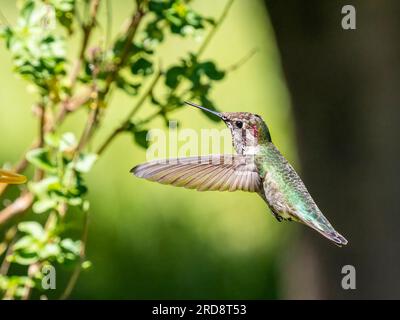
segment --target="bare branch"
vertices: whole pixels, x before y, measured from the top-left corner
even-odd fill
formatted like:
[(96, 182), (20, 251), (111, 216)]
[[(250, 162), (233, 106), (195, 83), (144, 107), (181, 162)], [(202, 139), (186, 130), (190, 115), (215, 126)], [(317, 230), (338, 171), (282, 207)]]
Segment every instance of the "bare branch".
[(250, 60), (258, 51), (258, 49), (256, 48), (254, 48), (244, 56), (238, 60), (238, 61), (231, 65), (226, 68), (227, 73), (228, 72), (232, 72), (237, 70), (238, 69)]
[(212, 39), (214, 37), (220, 26), (224, 21), (230, 9), (233, 4), (234, 0), (229, 0), (225, 6), (222, 13), (220, 17), (206, 38), (201, 45), (198, 51), (197, 55), (198, 57), (202, 55), (205, 50), (208, 46)]
[(89, 220), (89, 212), (85, 212), (83, 227), (83, 230), (81, 238), (81, 244), (80, 259), (72, 274), (64, 291), (60, 298), (60, 300), (65, 300), (69, 297), (72, 292), (72, 291), (75, 286), (80, 274), (82, 267), (82, 263), (85, 261), (86, 257), (86, 247), (88, 234)]
[(0, 267), (0, 275), (1, 275), (5, 276), (8, 272), (10, 266), (10, 262), (7, 258), (13, 251), (13, 245), (15, 241), (15, 236), (17, 232), (17, 230), (16, 226), (12, 226), (6, 233), (5, 238), (3, 242), (4, 245), (7, 249), (4, 255), (4, 257), (2, 263)]
[(78, 59), (76, 60), (70, 76), (70, 87), (72, 91), (76, 84), (76, 80), (84, 60), (85, 54), (92, 32), (93, 28), (96, 23), (96, 18), (99, 8), (100, 0), (92, 0), (90, 6), (90, 19), (88, 23), (82, 25), (83, 33), (83, 37), (79, 53)]
[[(112, 84), (118, 75), (121, 69), (124, 67), (128, 60), (133, 40), (136, 33), (139, 25), (142, 19), (145, 14), (142, 8), (139, 6), (135, 11), (131, 18), (126, 34), (124, 46), (122, 51), (120, 57), (118, 57), (113, 70), (106, 78), (105, 82), (106, 82), (104, 91), (101, 92), (101, 98), (104, 102), (104, 100), (108, 93), (110, 89)], [(82, 150), (89, 140), (91, 139), (94, 129), (97, 125), (99, 118), (100, 107), (98, 101), (97, 101), (91, 111), (87, 122), (81, 137), (77, 150)]]
[(156, 76), (151, 83), (149, 87), (146, 91), (141, 97), (126, 117), (122, 124), (112, 132), (112, 133), (105, 141), (98, 150), (97, 153), (98, 155), (102, 154), (112, 141), (121, 133), (125, 131), (127, 126), (130, 122), (132, 118), (140, 109), (146, 100), (149, 95), (151, 94), (158, 82), (161, 77), (162, 73), (163, 74), (161, 70), (159, 70)]
[(10, 219), (14, 217), (14, 216), (27, 210), (32, 204), (34, 197), (32, 193), (30, 192), (26, 192), (21, 195), (21, 196), (14, 200), (14, 202), (0, 211), (0, 225), (2, 225)]
[[(86, 24), (82, 24), (83, 37), (80, 48), (78, 57), (75, 62), (70, 75), (69, 83), (71, 94), (72, 95), (76, 85), (78, 76), (85, 58), (85, 53), (87, 49), (92, 32), (93, 29), (96, 24), (96, 18), (100, 4), (100, 0), (92, 0), (90, 4), (90, 21)], [(62, 106), (56, 118), (55, 125), (59, 124), (63, 121), (67, 114), (77, 109), (69, 107), (70, 103), (75, 99), (70, 96), (62, 104)], [(77, 105), (78, 107), (81, 105)]]

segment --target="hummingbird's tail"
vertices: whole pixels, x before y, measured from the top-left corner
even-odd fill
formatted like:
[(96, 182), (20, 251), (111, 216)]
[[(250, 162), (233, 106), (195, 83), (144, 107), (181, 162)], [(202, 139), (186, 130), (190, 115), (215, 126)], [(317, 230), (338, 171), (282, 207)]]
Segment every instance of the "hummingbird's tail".
[(314, 221), (302, 220), (301, 221), (318, 232), (325, 237), (333, 242), (340, 247), (347, 244), (348, 243), (347, 239), (335, 230), (326, 218), (321, 215), (320, 219)]
[(344, 237), (339, 233), (336, 230), (332, 229), (332, 231), (328, 232), (317, 230), (318, 231), (324, 236), (335, 243), (336, 245), (340, 246), (347, 245), (348, 242), (346, 238)]

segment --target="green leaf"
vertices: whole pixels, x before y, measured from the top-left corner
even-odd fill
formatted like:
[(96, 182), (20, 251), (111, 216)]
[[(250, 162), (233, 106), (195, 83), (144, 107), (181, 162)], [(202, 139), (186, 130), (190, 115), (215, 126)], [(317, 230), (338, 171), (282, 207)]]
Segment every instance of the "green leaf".
[(55, 243), (49, 243), (44, 246), (44, 247), (39, 253), (39, 257), (42, 259), (47, 259), (51, 257), (57, 257), (60, 253), (61, 255), (61, 249), (59, 245)]
[(50, 2), (54, 5), (54, 6), (56, 10), (56, 17), (60, 24), (66, 28), (69, 33), (73, 32), (72, 31), (72, 27), (74, 14), (75, 0), (54, 0)]
[[(63, 193), (62, 198), (67, 199), (78, 198), (82, 196), (87, 192), (87, 188), (84, 183), (84, 182), (80, 173), (74, 169), (73, 162), (70, 162), (68, 165), (62, 181), (63, 187)], [(71, 204), (76, 202), (76, 200), (72, 200)], [(81, 203), (77, 204), (78, 205)]]
[(141, 86), (141, 84), (140, 83), (136, 84), (130, 83), (125, 79), (123, 77), (119, 76), (116, 80), (117, 87), (118, 87), (123, 90), (129, 95), (135, 96), (138, 92), (138, 90)]
[(166, 76), (165, 83), (169, 88), (174, 89), (176, 88), (180, 81), (183, 76), (184, 76), (185, 72), (185, 68), (184, 68), (180, 66), (173, 66), (175, 67), (171, 67), (166, 73)]
[(26, 159), (36, 167), (50, 173), (55, 173), (57, 172), (57, 168), (55, 166), (51, 161), (48, 150), (47, 150), (43, 148), (38, 148), (30, 151), (26, 154)]
[(56, 176), (50, 176), (38, 182), (30, 182), (28, 185), (29, 189), (36, 195), (42, 196), (46, 195), (49, 191), (61, 191), (62, 187), (60, 183), (59, 178)]
[(5, 39), (6, 44), (6, 48), (9, 49), (10, 49), (10, 44), (13, 38), (14, 33), (13, 32), (11, 28), (7, 26), (0, 26), (0, 39), (3, 38)]
[(224, 78), (225, 74), (223, 71), (219, 71), (216, 66), (214, 62), (209, 61), (200, 64), (200, 67), (208, 77), (209, 78), (213, 80), (220, 80)]
[(180, 33), (181, 28), (185, 22), (181, 17), (178, 17), (171, 13), (166, 13), (165, 16), (166, 20), (170, 22), (173, 26), (173, 28), (171, 25), (171, 30), (175, 33)]
[(158, 27), (158, 22), (161, 20), (157, 19), (156, 20), (148, 23), (145, 29), (145, 31), (147, 38), (152, 39), (159, 43), (163, 41), (164, 39), (164, 34), (162, 29)]
[(37, 247), (36, 239), (30, 235), (26, 235), (22, 237), (21, 237), (12, 247), (14, 251), (25, 250), (32, 251), (30, 252), (37, 250), (38, 246)]
[(134, 134), (134, 139), (136, 143), (140, 146), (144, 148), (148, 148), (149, 144), (149, 142), (147, 138), (148, 132), (148, 130), (142, 130), (140, 131), (135, 131)]
[(88, 200), (84, 200), (82, 203), (81, 209), (83, 210), (81, 211), (88, 212), (90, 208), (90, 202)]
[[(181, 100), (177, 95), (172, 94), (168, 96), (167, 101), (167, 106), (168, 106), (172, 109), (181, 107), (183, 106), (183, 102)], [(167, 112), (170, 110), (165, 110), (163, 111)]]
[(68, 132), (63, 134), (60, 140), (60, 144), (59, 149), (61, 152), (72, 151), (76, 148), (78, 143), (74, 134), (70, 132)]
[(53, 132), (50, 132), (46, 134), (44, 139), (46, 144), (47, 145), (58, 149), (60, 142), (60, 136), (57, 134)]
[(74, 197), (76, 198), (72, 198), (68, 199), (68, 205), (73, 206), (78, 206), (82, 205), (83, 201), (83, 199), (79, 197)]
[(197, 14), (193, 11), (189, 11), (186, 16), (186, 22), (191, 26), (198, 29), (203, 27), (202, 20), (203, 22), (203, 18)]
[(42, 199), (35, 202), (32, 207), (33, 212), (40, 214), (50, 210), (56, 208), (57, 204), (57, 202), (55, 199), (49, 198), (44, 198), (46, 199)]
[(92, 265), (91, 261), (87, 260), (83, 262), (82, 262), (81, 266), (83, 270), (86, 270), (92, 267)]
[(81, 250), (82, 244), (80, 240), (75, 241), (69, 238), (65, 238), (60, 242), (60, 246), (65, 250), (70, 252), (77, 256), (79, 255)]
[(22, 232), (26, 233), (37, 239), (41, 239), (45, 237), (45, 232), (42, 226), (42, 225), (37, 222), (33, 221), (25, 221), (27, 222), (22, 222), (18, 224), (18, 230)]
[(166, 0), (168, 1), (162, 0), (150, 0), (148, 6), (149, 10), (154, 12), (160, 15), (165, 10), (171, 7), (171, 6), (174, 1), (172, 1)]
[(161, 102), (156, 98), (153, 91), (151, 91), (150, 94), (150, 99), (152, 104), (159, 106), (161, 106)]
[(15, 293), (15, 297), (20, 298), (24, 297), (25, 295), (26, 297), (26, 293), (28, 289), (28, 288), (24, 286), (18, 286), (20, 287), (16, 288)]
[[(119, 56), (122, 52), (124, 50), (125, 44), (125, 37), (123, 36), (119, 38), (114, 42), (114, 45), (112, 50), (115, 57)], [(87, 64), (86, 67), (87, 68), (86, 72), (91, 75), (92, 73), (92, 72), (89, 67), (89, 64)]]
[(98, 155), (94, 153), (90, 153), (92, 154), (80, 154), (78, 159), (75, 163), (75, 170), (77, 170), (79, 172), (85, 173), (89, 172), (98, 158)]
[(35, 263), (39, 261), (39, 257), (35, 254), (25, 255), (15, 254), (9, 257), (10, 262), (16, 263), (22, 265), (30, 265)]
[(20, 286), (24, 287), (26, 286), (33, 287), (34, 283), (32, 279), (26, 276), (6, 276), (0, 275), (0, 289), (4, 289), (5, 286), (9, 287), (7, 288)]
[(29, 21), (31, 15), (34, 9), (35, 5), (34, 1), (28, 0), (30, 1), (25, 1), (23, 8), (21, 10), (21, 16), (22, 16), (24, 20)]
[(141, 75), (146, 76), (152, 74), (154, 70), (153, 65), (153, 63), (147, 59), (146, 59), (142, 57), (135, 62), (131, 65), (131, 72), (135, 75)]

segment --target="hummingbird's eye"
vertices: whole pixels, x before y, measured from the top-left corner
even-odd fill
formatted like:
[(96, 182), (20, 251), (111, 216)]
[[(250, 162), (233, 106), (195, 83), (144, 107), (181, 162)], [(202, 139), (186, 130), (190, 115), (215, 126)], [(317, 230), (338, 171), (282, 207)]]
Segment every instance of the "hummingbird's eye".
[(236, 127), (238, 127), (240, 130), (243, 126), (243, 122), (241, 121), (236, 121), (235, 123)]

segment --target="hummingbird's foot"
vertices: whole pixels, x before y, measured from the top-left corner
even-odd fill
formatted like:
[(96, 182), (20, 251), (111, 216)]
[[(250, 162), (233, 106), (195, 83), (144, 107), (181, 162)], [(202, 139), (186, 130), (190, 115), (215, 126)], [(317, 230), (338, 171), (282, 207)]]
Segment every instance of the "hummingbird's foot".
[(282, 222), (283, 221), (283, 217), (279, 216), (281, 215), (275, 214), (275, 218), (276, 218), (278, 222)]

